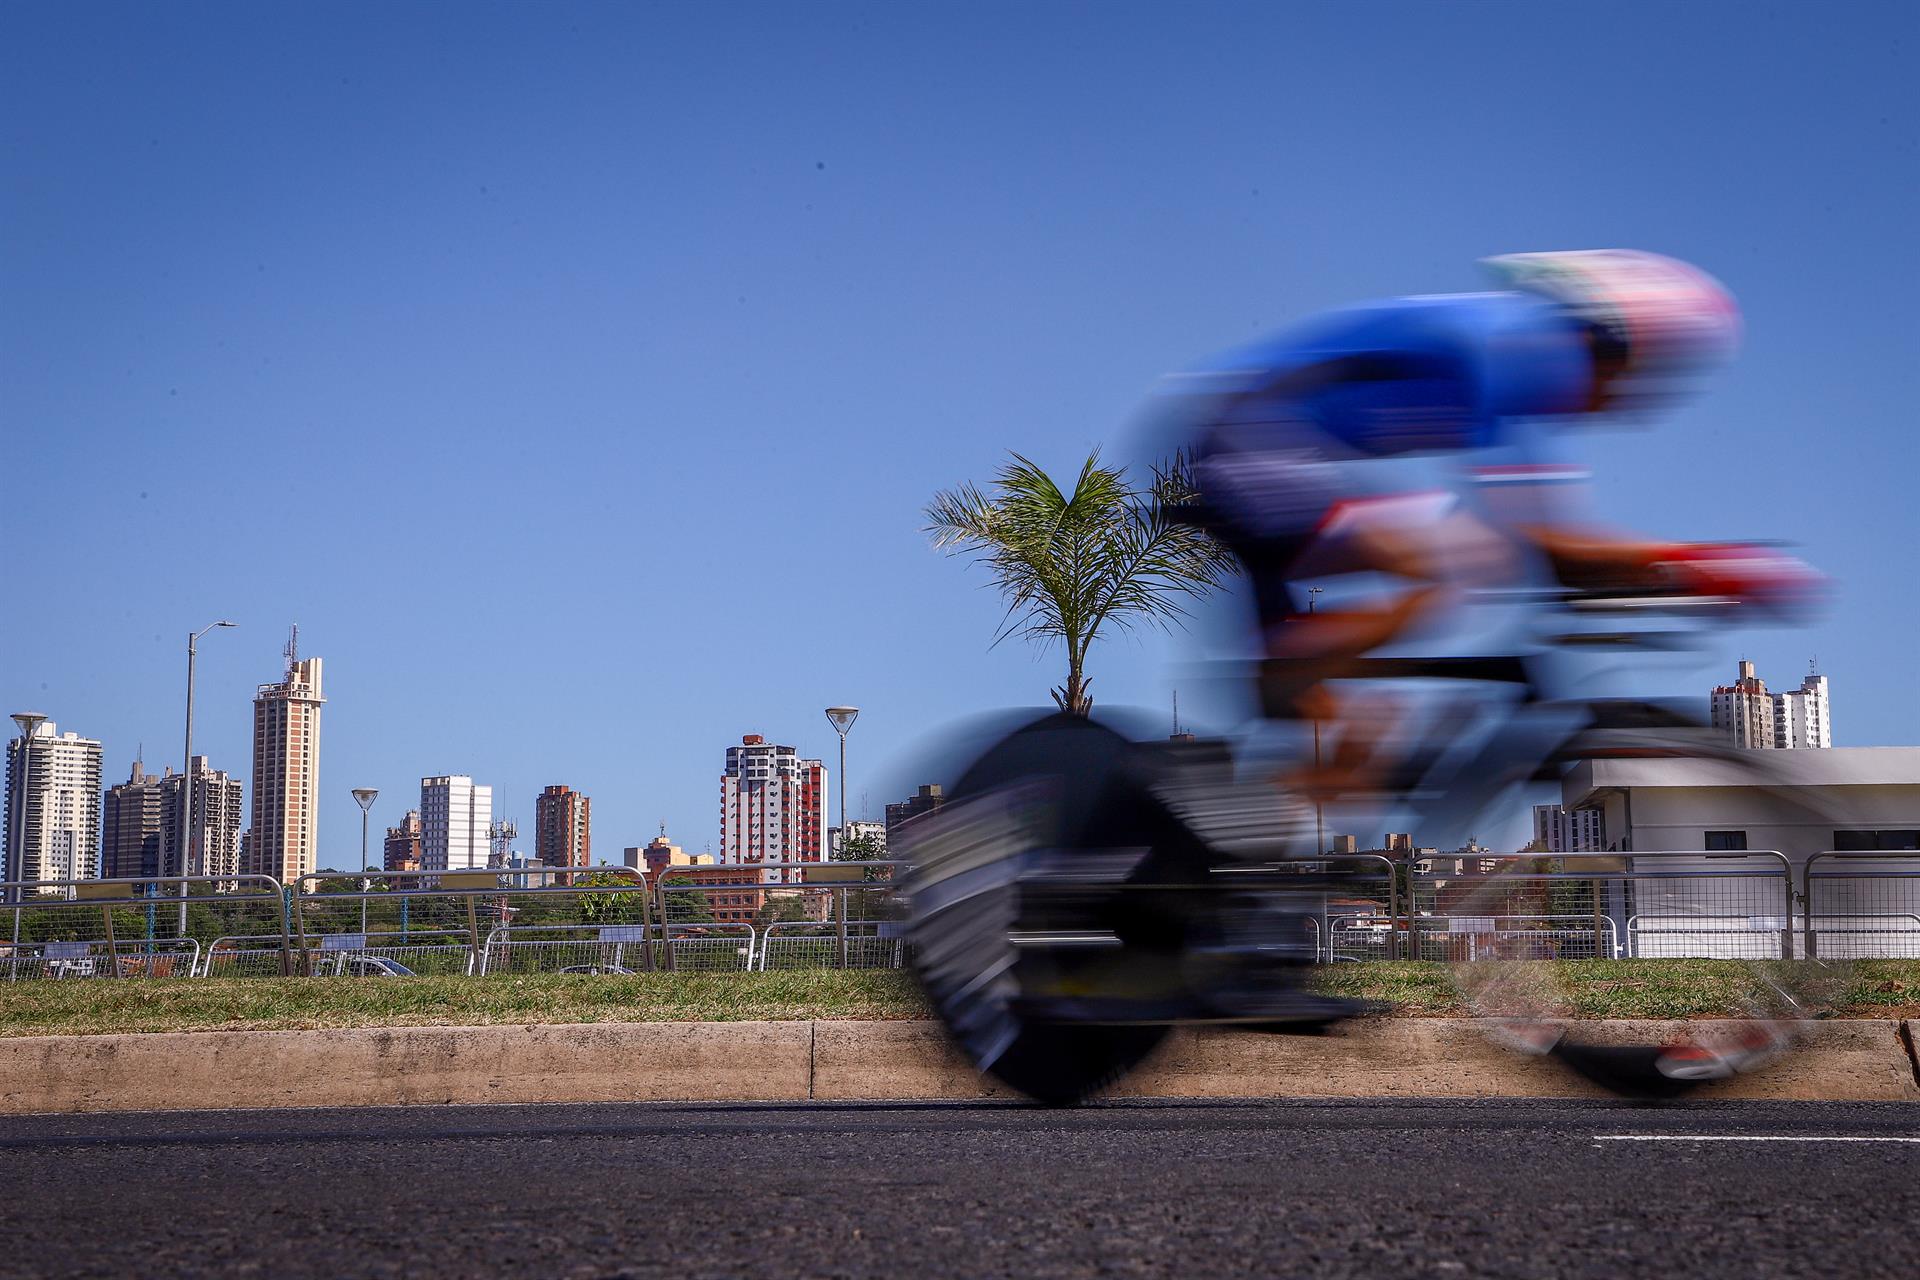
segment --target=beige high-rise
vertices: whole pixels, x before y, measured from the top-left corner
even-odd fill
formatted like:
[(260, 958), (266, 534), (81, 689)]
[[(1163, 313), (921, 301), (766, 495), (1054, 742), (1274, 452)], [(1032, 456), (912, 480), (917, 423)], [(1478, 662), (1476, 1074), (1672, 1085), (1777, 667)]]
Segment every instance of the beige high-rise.
[(251, 813), (251, 827), (245, 847), (246, 872), (273, 876), (286, 883), (317, 868), (318, 768), (322, 698), (322, 660), (316, 657), (300, 660), (290, 652), (286, 678), (282, 682), (259, 686), (255, 699)]

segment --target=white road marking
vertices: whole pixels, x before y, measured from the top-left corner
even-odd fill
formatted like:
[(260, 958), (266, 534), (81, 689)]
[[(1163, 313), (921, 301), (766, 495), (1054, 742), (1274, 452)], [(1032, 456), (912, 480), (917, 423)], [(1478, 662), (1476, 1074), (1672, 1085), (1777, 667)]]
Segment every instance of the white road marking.
[(1700, 1135), (1678, 1134), (1613, 1134), (1609, 1135), (1594, 1135), (1594, 1141), (1687, 1142), (1818, 1142), (1841, 1143), (1895, 1143), (1920, 1144), (1920, 1136), (1811, 1136), (1789, 1135)]

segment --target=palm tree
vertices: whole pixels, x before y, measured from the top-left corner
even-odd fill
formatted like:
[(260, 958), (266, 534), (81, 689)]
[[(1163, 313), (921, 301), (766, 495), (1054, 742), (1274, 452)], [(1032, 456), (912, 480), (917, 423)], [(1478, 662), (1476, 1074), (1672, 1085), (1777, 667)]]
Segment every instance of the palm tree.
[(1186, 618), (1186, 603), (1212, 589), (1233, 570), (1233, 560), (1224, 547), (1196, 525), (1178, 518), (1176, 509), (1195, 497), (1189, 462), (1182, 454), (1153, 469), (1149, 485), (1134, 488), (1123, 469), (1101, 465), (1097, 448), (1086, 459), (1071, 493), (1064, 493), (1040, 467), (1017, 453), (997, 473), (988, 493), (970, 483), (937, 494), (924, 511), (935, 548), (971, 556), (988, 567), (1008, 605), (996, 642), (1016, 633), (1045, 645), (1059, 641), (1067, 651), (1067, 678), (1051, 695), (1063, 712), (1086, 716), (1092, 705), (1085, 665), (1088, 649), (1108, 623), (1125, 631), (1143, 623), (1169, 627)]

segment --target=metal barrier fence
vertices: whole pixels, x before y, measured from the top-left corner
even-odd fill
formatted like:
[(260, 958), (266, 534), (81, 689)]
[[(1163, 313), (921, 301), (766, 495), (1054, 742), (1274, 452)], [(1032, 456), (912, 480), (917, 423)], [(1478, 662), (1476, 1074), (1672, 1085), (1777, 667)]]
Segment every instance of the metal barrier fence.
[(1802, 933), (1806, 956), (1836, 959), (1920, 957), (1920, 851), (1876, 852), (1827, 851), (1811, 855), (1802, 870)]
[(284, 974), (287, 937), (287, 903), (280, 882), (267, 876), (190, 876), (137, 879), (0, 882), (0, 930), (0, 973), (8, 981), (40, 979), (191, 977), (201, 966), (201, 955), (212, 940), (242, 930), (273, 938)]
[(899, 915), (891, 880), (903, 862), (879, 860), (866, 862), (791, 862), (666, 868), (655, 877), (655, 917), (660, 920), (668, 968), (680, 969), (892, 968), (905, 963), (904, 948), (893, 927)]
[[(652, 901), (643, 876), (630, 868), (570, 868), (537, 866), (521, 868), (370, 873), (366, 878), (326, 872), (304, 875), (293, 883), (290, 940), (297, 973), (405, 976), (392, 966), (413, 973), (482, 973), (488, 965), (488, 941), (499, 928), (630, 926), (646, 929), (652, 925)], [(643, 967), (653, 967), (653, 955), (644, 949)]]
[[(0, 883), (0, 975), (7, 981), (121, 978), (639, 972), (901, 967), (908, 959), (892, 877), (904, 863), (789, 863), (668, 869), (650, 879), (624, 867), (308, 875), (286, 887), (266, 876)], [(1366, 854), (1297, 859), (1234, 875), (1235, 893), (1273, 893), (1305, 917), (1304, 951), (1322, 960), (1701, 957), (1734, 959), (1920, 957), (1920, 851), (1820, 852), (1796, 868), (1778, 851), (1662, 851), (1625, 854), (1492, 854), (1433, 860)]]
[(1412, 876), (1405, 954), (1426, 959), (1688, 957), (1758, 960), (1794, 957), (1794, 894), (1790, 860), (1776, 851), (1662, 851), (1615, 854), (1482, 855), (1437, 860), (1463, 864), (1450, 873), (1433, 870)]

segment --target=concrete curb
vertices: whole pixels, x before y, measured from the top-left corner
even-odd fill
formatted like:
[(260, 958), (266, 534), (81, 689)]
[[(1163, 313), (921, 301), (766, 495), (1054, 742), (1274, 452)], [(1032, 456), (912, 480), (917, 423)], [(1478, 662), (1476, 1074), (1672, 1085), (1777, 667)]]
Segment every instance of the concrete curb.
[[(1009, 1096), (954, 1056), (936, 1027), (927, 1022), (629, 1023), (214, 1032), (0, 1039), (0, 1114), (476, 1103), (973, 1099)], [(1218, 1030), (1180, 1031), (1115, 1093), (1127, 1097), (1579, 1097), (1599, 1093), (1554, 1066), (1495, 1047), (1472, 1019), (1383, 1019), (1357, 1023), (1335, 1035), (1307, 1039)], [(1715, 1087), (1698, 1096), (1841, 1101), (1920, 1100), (1908, 1026), (1892, 1019), (1817, 1023), (1799, 1052), (1782, 1067)], [(1646, 1035), (1649, 1023), (1594, 1023), (1620, 1039)]]

